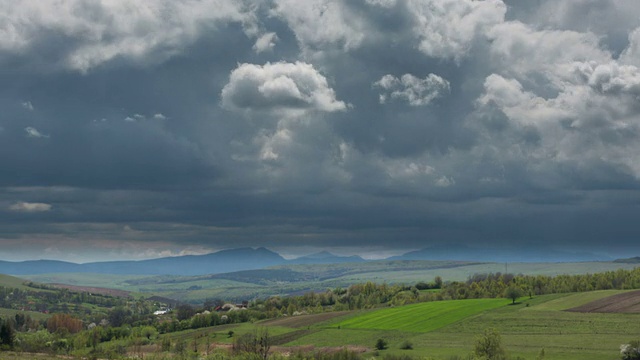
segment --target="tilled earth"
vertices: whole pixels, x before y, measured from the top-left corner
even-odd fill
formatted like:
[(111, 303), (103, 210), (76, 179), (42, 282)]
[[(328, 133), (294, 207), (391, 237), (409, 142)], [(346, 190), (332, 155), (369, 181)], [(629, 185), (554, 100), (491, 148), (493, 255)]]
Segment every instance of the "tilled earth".
[(640, 290), (638, 290), (615, 295), (591, 302), (584, 305), (567, 310), (567, 311), (593, 313), (640, 313)]

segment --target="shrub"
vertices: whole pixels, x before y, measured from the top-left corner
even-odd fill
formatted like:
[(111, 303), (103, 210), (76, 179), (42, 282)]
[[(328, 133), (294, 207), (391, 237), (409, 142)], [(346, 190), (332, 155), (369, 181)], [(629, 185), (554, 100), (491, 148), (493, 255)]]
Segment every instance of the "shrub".
[(483, 335), (476, 339), (476, 342), (474, 348), (474, 353), (478, 358), (490, 360), (502, 360), (506, 359), (505, 351), (502, 347), (501, 341), (501, 337), (498, 332), (494, 329), (486, 329), (483, 334)]
[(640, 341), (635, 340), (633, 341), (632, 341), (628, 344), (624, 344), (620, 346), (621, 359), (626, 360), (640, 360)]
[(411, 350), (413, 349), (413, 345), (411, 341), (406, 340), (400, 345), (400, 349), (405, 350)]
[(387, 348), (388, 346), (387, 341), (381, 338), (379, 339), (378, 339), (375, 345), (375, 348), (378, 350), (383, 350)]

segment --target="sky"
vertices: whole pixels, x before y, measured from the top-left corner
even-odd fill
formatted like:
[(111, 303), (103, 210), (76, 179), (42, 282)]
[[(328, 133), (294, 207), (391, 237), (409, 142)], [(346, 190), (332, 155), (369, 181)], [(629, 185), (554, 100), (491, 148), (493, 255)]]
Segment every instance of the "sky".
[(57, 259), (79, 262), (199, 254), (228, 248), (264, 246), (289, 257), (321, 250), (377, 258), (442, 244), (478, 247), (548, 248), (632, 256), (640, 255), (640, 6), (639, 0), (153, 0), (135, 2), (122, 0), (0, 0), (0, 260)]

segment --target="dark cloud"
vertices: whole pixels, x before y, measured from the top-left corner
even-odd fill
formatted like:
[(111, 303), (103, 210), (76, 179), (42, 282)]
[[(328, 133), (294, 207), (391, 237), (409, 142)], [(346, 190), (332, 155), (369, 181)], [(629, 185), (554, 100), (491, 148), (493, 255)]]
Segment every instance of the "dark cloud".
[(640, 21), (635, 0), (581, 1), (422, 0), (202, 1), (194, 3), (156, 0), (134, 5), (122, 0), (100, 5), (81, 0), (67, 0), (59, 7), (33, 0), (17, 6), (0, 5), (0, 15), (9, 22), (0, 29), (0, 239), (7, 258), (46, 257), (81, 259), (159, 256), (202, 252), (237, 246), (266, 246), (293, 253), (326, 247), (341, 248), (343, 252), (392, 253), (446, 242), (482, 245), (586, 247), (603, 252), (614, 239), (620, 252), (631, 249), (640, 232), (633, 215), (638, 205), (640, 92)]

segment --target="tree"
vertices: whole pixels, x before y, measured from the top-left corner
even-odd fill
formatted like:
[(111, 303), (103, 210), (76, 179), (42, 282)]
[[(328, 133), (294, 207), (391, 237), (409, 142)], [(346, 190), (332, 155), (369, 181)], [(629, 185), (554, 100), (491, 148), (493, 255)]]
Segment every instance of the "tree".
[(268, 328), (262, 328), (252, 333), (247, 333), (234, 338), (233, 346), (233, 350), (235, 354), (248, 353), (255, 354), (265, 360), (268, 358), (271, 346), (272, 346), (272, 340), (269, 334)]
[(109, 313), (108, 320), (110, 325), (114, 327), (119, 327), (123, 325), (126, 321), (127, 317), (131, 316), (131, 312), (127, 309), (121, 306), (119, 306), (115, 308)]
[(514, 286), (510, 286), (505, 290), (504, 297), (505, 297), (512, 300), (512, 304), (515, 304), (515, 302), (518, 298), (522, 296), (522, 290), (518, 287)]
[(177, 319), (180, 321), (190, 319), (194, 314), (195, 316), (195, 311), (190, 305), (186, 304), (182, 304), (177, 307)]
[(262, 359), (267, 360), (272, 343), (271, 338), (269, 334), (268, 328), (262, 328), (258, 331), (257, 335), (258, 349), (257, 353)]
[(83, 328), (83, 324), (81, 320), (73, 317), (68, 314), (56, 314), (47, 320), (46, 325), (47, 330), (52, 333), (57, 332), (68, 332), (74, 334), (80, 332)]
[(376, 341), (375, 348), (378, 350), (382, 350), (386, 349), (388, 345), (386, 340), (380, 338)]
[(3, 322), (0, 318), (0, 349), (12, 349), (14, 345), (15, 337), (15, 332), (12, 325), (9, 320)]
[(474, 352), (475, 356), (481, 359), (492, 360), (502, 360), (506, 359), (505, 351), (502, 347), (501, 341), (501, 337), (498, 332), (494, 329), (486, 329), (483, 334), (483, 335), (477, 338), (474, 348)]

